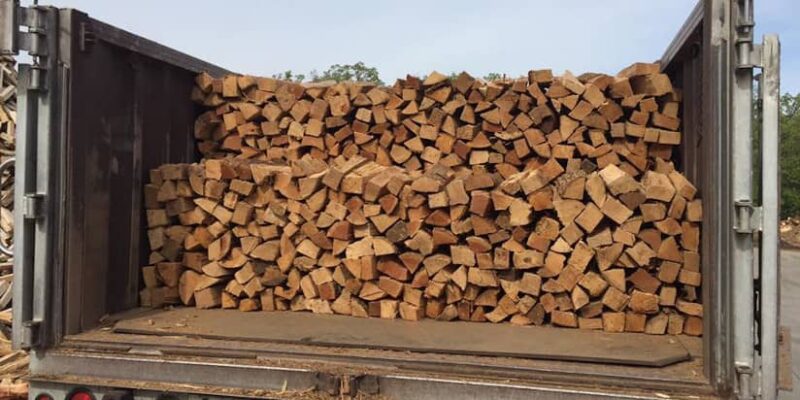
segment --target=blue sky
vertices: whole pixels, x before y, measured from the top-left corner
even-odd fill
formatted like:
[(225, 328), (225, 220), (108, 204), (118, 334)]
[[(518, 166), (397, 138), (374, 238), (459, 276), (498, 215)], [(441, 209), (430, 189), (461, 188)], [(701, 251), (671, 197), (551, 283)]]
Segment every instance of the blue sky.
[[(328, 65), (361, 62), (378, 68), (384, 81), (389, 82), (408, 73), (425, 74), (433, 70), (447, 73), (464, 70), (478, 76), (496, 72), (517, 76), (533, 68), (551, 68), (558, 72), (568, 69), (576, 73), (588, 71), (614, 73), (632, 62), (658, 59), (693, 8), (697, 0), (626, 0), (604, 1), (575, 0), (499, 1), (360, 1), (350, 0), (328, 1), (274, 1), (140, 0), (133, 2), (98, 0), (53, 0), (41, 2), (80, 9), (94, 17), (237, 72), (265, 75), (287, 70), (304, 73), (314, 69), (323, 71)], [(756, 4), (757, 38), (766, 32), (778, 32), (783, 39), (782, 90), (795, 93), (800, 91), (800, 30), (797, 23), (800, 13), (795, 0), (754, 0)]]

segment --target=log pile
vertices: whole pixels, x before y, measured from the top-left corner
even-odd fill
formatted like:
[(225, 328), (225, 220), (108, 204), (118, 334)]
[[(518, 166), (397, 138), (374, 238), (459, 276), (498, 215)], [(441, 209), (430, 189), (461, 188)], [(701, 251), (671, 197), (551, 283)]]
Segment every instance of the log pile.
[(634, 64), (615, 77), (594, 74), (553, 76), (549, 70), (532, 71), (525, 79), (486, 83), (464, 73), (451, 80), (436, 72), (423, 79), (408, 77), (388, 89), (355, 83), (302, 85), (263, 78), (232, 76), (216, 79), (200, 74), (193, 97), (210, 108), (198, 118), (195, 133), (204, 159), (200, 164), (167, 164), (151, 171), (145, 199), (151, 257), (143, 272), (142, 305), (180, 304), (252, 310), (287, 310), (386, 318), (484, 321), (665, 334), (701, 335), (699, 242), (702, 207), (695, 187), (674, 167), (673, 148), (680, 143), (680, 94), (655, 64)]
[[(15, 156), (16, 97), (17, 76), (14, 57), (1, 56), (0, 61), (0, 164)], [(5, 355), (10, 351), (11, 311), (10, 307), (13, 293), (12, 286), (13, 273), (12, 268), (12, 258), (0, 252), (0, 311), (0, 316), (7, 315), (8, 317), (0, 317), (0, 355)], [(13, 245), (14, 223), (13, 213), (14, 181), (14, 168), (9, 168), (0, 177), (0, 243), (11, 249)]]
[[(28, 357), (25, 351), (13, 351), (11, 347), (12, 312), (11, 308), (13, 271), (12, 270), (12, 258), (0, 252), (0, 311), (0, 360), (0, 398), (7, 399), (27, 398)], [(0, 56), (0, 164), (15, 156), (16, 98), (17, 92), (17, 76), (14, 57)], [(0, 241), (10, 249), (13, 245), (14, 220), (13, 215), (14, 177), (12, 168), (0, 175)]]
[[(14, 156), (15, 146), (16, 100), (16, 93), (17, 77), (14, 59), (10, 57), (0, 57), (0, 163)], [(14, 183), (13, 168), (0, 176), (0, 241), (9, 248), (13, 243), (13, 189)], [(10, 261), (8, 257), (0, 253), (0, 263), (6, 263)]]
[(28, 398), (29, 384), (28, 385), (29, 373), (29, 357), (26, 351), (19, 350), (3, 355), (0, 359), (0, 399), (5, 400), (22, 400)]

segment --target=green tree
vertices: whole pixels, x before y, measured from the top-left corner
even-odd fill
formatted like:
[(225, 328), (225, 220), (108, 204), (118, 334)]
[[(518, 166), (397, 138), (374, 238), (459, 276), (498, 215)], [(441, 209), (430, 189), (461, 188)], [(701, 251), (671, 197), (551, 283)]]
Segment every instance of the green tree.
[(297, 82), (301, 82), (305, 80), (306, 75), (302, 74), (295, 74), (290, 70), (288, 70), (283, 72), (272, 75), (272, 79), (273, 78), (285, 81)]
[(780, 156), (781, 202), (781, 218), (800, 215), (800, 94), (784, 94), (781, 99), (780, 134)]
[(315, 71), (310, 72), (311, 80), (315, 81), (333, 80), (337, 82), (348, 81), (368, 82), (379, 85), (383, 85), (376, 68), (367, 66), (362, 62), (358, 62), (354, 64), (334, 64), (320, 74)]
[(499, 80), (504, 79), (505, 75), (506, 74), (495, 73), (497, 72), (493, 72), (485, 75), (483, 78), (486, 81), (495, 81)]

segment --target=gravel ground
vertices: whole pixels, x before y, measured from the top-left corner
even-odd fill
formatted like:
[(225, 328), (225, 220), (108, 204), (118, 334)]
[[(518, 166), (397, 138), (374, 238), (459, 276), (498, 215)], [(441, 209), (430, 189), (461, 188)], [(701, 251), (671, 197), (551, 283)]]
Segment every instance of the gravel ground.
[(780, 400), (800, 399), (800, 250), (791, 250), (785, 249), (781, 251), (781, 284), (781, 325), (790, 327), (792, 332), (792, 352), (794, 385), (795, 389), (792, 393), (781, 393)]

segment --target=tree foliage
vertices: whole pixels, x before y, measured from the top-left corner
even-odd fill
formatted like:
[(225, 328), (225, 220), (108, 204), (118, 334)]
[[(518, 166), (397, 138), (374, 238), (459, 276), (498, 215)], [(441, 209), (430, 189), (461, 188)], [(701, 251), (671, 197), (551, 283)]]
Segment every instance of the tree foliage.
[(492, 72), (487, 74), (482, 78), (487, 82), (500, 80), (504, 78), (505, 75), (496, 72)]
[(306, 75), (302, 74), (295, 74), (290, 70), (288, 70), (283, 72), (272, 75), (272, 79), (273, 78), (285, 81), (296, 82), (300, 82), (305, 81)]
[[(793, 95), (786, 93), (781, 97), (780, 106), (780, 131), (779, 160), (779, 173), (781, 192), (781, 218), (794, 217), (800, 216), (800, 94)], [(762, 155), (760, 147), (761, 143), (761, 113), (759, 109), (759, 104), (755, 104), (756, 109), (753, 130), (753, 197), (757, 204), (761, 204), (761, 158), (774, 157), (777, 155), (771, 154)]]
[[(800, 94), (784, 94), (781, 99), (780, 133), (780, 161), (781, 197), (781, 213), (783, 218), (790, 216), (800, 216)], [(768, 157), (772, 155), (764, 155)]]
[(358, 62), (354, 64), (334, 64), (320, 74), (313, 70), (310, 74), (312, 81), (318, 81), (333, 80), (337, 82), (348, 81), (368, 82), (379, 85), (383, 85), (376, 68), (367, 66), (362, 62)]
[(326, 70), (320, 73), (314, 69), (307, 74), (296, 74), (290, 70), (271, 75), (273, 78), (287, 81), (298, 82), (309, 81), (314, 82), (332, 80), (337, 82), (348, 81), (368, 82), (379, 85), (383, 85), (376, 68), (367, 66), (362, 62), (358, 62), (354, 64), (336, 64), (332, 65)]

